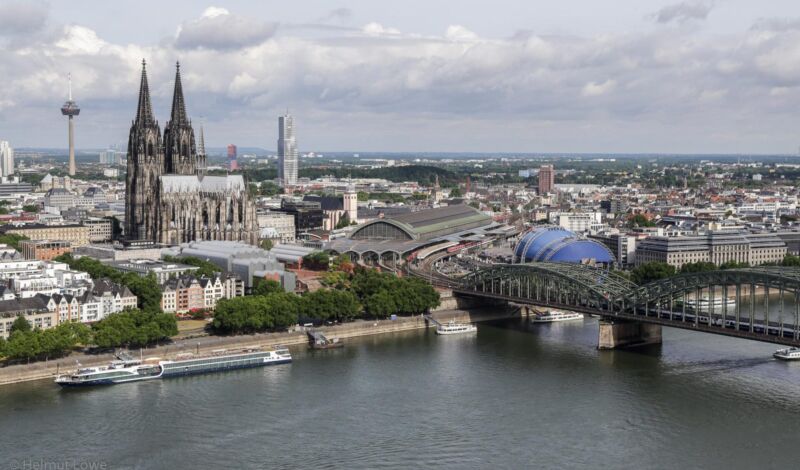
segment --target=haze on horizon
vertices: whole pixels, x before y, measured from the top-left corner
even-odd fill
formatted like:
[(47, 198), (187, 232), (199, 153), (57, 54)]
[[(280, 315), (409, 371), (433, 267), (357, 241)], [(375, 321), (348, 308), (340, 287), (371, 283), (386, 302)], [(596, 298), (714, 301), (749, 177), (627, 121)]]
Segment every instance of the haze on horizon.
[(777, 0), (764, 5), (744, 0), (639, 1), (565, 0), (556, 4), (539, 0), (449, 1), (411, 0), (399, 3), (347, 0), (334, 3), (312, 0), (299, 5), (282, 2), (215, 1), (210, 3), (137, 1), (105, 2), (93, 0), (45, 3), (0, 0), (0, 74), (0, 138), (17, 147), (66, 147), (66, 122), (59, 109), (67, 94), (66, 74), (72, 72), (74, 96), (83, 110), (75, 126), (79, 148), (124, 144), (134, 112), (142, 57), (146, 59), (156, 115), (163, 126), (169, 114), (175, 61), (180, 60), (188, 111), (195, 122), (204, 119), (207, 145), (275, 148), (278, 115), (289, 108), (296, 119), (299, 150), (412, 151), (675, 153), (796, 153), (800, 140), (800, 3)]

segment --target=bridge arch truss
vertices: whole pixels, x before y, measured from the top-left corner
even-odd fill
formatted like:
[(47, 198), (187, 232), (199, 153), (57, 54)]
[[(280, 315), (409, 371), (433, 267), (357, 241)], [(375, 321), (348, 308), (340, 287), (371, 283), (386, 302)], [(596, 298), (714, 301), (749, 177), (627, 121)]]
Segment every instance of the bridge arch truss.
[(540, 303), (567, 306), (580, 306), (608, 311), (623, 310), (626, 296), (635, 289), (636, 285), (611, 271), (589, 266), (563, 263), (538, 262), (526, 264), (509, 264), (495, 265), (472, 273), (462, 278), (459, 290), (485, 295), (490, 297), (513, 298)]
[(680, 275), (638, 286), (615, 272), (590, 266), (564, 263), (540, 262), (523, 264), (498, 264), (472, 272), (449, 286), (458, 293), (506, 300), (511, 302), (566, 309), (618, 319), (639, 321), (784, 344), (800, 346), (800, 268), (772, 267), (743, 268)]

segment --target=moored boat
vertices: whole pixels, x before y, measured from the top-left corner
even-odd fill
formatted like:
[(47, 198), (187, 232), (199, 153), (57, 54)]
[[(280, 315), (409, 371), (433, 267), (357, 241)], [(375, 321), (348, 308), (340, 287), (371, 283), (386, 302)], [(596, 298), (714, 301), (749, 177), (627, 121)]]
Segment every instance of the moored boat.
[(448, 335), (468, 333), (472, 333), (477, 331), (477, 327), (473, 324), (469, 323), (462, 323), (452, 320), (445, 324), (438, 324), (436, 328), (436, 333), (440, 335)]
[(236, 369), (289, 363), (292, 359), (288, 349), (281, 347), (274, 349), (247, 348), (236, 350), (216, 350), (209, 354), (197, 355), (190, 353), (184, 353), (172, 360), (162, 360), (158, 358), (149, 358), (142, 361), (129, 359), (112, 361), (108, 366), (80, 368), (73, 373), (58, 375), (55, 381), (59, 385), (67, 387), (79, 386), (109, 385), (129, 382)]

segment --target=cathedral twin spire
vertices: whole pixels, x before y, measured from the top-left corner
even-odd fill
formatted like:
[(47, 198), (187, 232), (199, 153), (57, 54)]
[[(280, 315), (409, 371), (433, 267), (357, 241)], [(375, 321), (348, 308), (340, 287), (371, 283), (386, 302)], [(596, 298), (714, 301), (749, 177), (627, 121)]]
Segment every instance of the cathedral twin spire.
[(142, 61), (142, 69), (138, 105), (135, 123), (145, 125), (151, 124), (155, 122), (151, 104), (148, 82), (146, 71), (146, 63), (144, 59)]
[[(164, 165), (163, 174), (194, 174), (198, 166), (194, 134), (190, 121), (187, 116), (185, 102), (183, 94), (179, 63), (176, 63), (176, 72), (172, 106), (170, 118), (164, 129), (163, 144)], [(141, 127), (157, 125), (152, 109), (145, 62), (143, 59), (138, 108), (134, 127)]]

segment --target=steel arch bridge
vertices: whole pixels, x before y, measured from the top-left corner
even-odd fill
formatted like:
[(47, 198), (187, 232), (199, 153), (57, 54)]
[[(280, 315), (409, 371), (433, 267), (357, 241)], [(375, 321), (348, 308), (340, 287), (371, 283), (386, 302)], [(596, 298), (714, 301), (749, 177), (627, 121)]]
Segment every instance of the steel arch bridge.
[(458, 294), (493, 298), (517, 303), (564, 309), (603, 316), (608, 319), (629, 320), (789, 345), (800, 346), (800, 268), (772, 267), (734, 269), (680, 275), (638, 286), (612, 271), (590, 266), (562, 263), (539, 262), (526, 264), (501, 264), (478, 270), (458, 280), (447, 283)]

